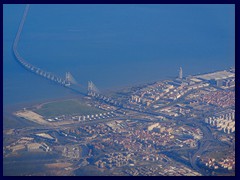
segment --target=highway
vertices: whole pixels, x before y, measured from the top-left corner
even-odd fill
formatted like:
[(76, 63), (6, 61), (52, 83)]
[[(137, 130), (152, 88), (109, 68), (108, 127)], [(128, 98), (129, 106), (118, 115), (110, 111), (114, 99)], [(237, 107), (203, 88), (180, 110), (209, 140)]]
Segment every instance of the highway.
[[(197, 164), (197, 160), (202, 154), (203, 153), (208, 150), (213, 150), (212, 146), (211, 148), (211, 143), (219, 143), (219, 145), (224, 145), (224, 143), (223, 143), (214, 137), (211, 130), (210, 130), (208, 126), (203, 123), (198, 120), (200, 119), (191, 119), (189, 120), (193, 122), (194, 126), (195, 125), (199, 128), (200, 128), (203, 133), (203, 138), (200, 140), (199, 145), (199, 149), (191, 156), (190, 157), (190, 162), (193, 168), (200, 173), (204, 175), (211, 175), (203, 169), (198, 166)], [(223, 146), (222, 149), (229, 149), (229, 147)], [(187, 123), (186, 120), (185, 122)]]
[[(211, 130), (204, 124), (198, 120), (194, 118), (187, 119), (185, 118), (174, 118), (163, 113), (157, 112), (150, 110), (145, 110), (137, 108), (132, 107), (128, 107), (116, 101), (109, 97), (102, 95), (98, 94), (92, 96), (93, 99), (117, 107), (121, 109), (133, 111), (137, 112), (141, 114), (149, 115), (154, 116), (162, 116), (175, 121), (180, 122), (183, 124), (191, 123), (197, 127), (199, 127), (203, 133), (203, 137), (200, 141), (199, 145), (199, 149), (190, 157), (190, 162), (192, 167), (197, 171), (205, 175), (210, 175), (206, 171), (199, 167), (198, 168), (197, 161), (198, 157), (202, 155), (202, 153), (210, 147), (212, 141), (217, 142), (221, 142), (213, 136)], [(57, 76), (52, 73), (43, 70), (29, 63), (23, 58), (22, 58), (17, 49), (21, 34), (29, 9), (30, 5), (26, 5), (23, 16), (18, 29), (13, 45), (13, 51), (16, 58), (19, 63), (25, 68), (29, 71), (44, 78), (54, 82), (60, 85), (68, 88), (80, 94), (85, 95), (86, 94), (73, 87), (69, 86), (70, 82), (63, 78)], [(32, 131), (35, 133), (40, 132), (48, 131), (53, 129), (57, 130), (68, 127), (76, 127), (76, 126), (100, 123), (111, 121), (115, 119), (120, 119), (125, 120), (125, 117), (119, 118), (121, 117), (117, 117), (113, 118), (84, 122), (71, 123), (73, 124), (54, 127), (53, 126), (38, 128), (34, 127), (21, 129), (20, 134), (26, 134)], [(161, 107), (156, 110), (160, 110), (164, 108), (169, 107), (181, 102), (185, 97), (197, 90), (191, 90), (178, 99), (174, 101), (167, 105)], [(137, 119), (130, 119), (133, 120), (139, 120)], [(182, 148), (178, 150), (183, 150)]]

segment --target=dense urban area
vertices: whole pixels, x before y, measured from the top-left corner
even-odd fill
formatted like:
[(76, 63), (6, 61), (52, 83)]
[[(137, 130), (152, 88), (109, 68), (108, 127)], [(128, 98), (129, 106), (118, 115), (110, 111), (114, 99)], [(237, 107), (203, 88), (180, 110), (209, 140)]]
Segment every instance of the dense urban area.
[(144, 176), (200, 176), (235, 175), (235, 68), (191, 76), (184, 77), (181, 67), (177, 79), (167, 80), (125, 88), (110, 95), (100, 93), (93, 88), (93, 84), (90, 81), (88, 95), (70, 99), (41, 103), (23, 107), (11, 113), (8, 118), (15, 123), (4, 122), (3, 141), (3, 169), (4, 175), (81, 175)]

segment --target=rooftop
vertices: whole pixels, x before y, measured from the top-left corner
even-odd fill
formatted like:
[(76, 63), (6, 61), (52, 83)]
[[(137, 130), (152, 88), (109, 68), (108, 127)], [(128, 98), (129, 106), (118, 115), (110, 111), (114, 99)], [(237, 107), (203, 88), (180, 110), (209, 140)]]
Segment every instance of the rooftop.
[(194, 77), (199, 78), (206, 80), (210, 80), (213, 79), (217, 80), (218, 79), (224, 79), (232, 77), (235, 77), (235, 74), (231, 72), (229, 72), (225, 70), (224, 71), (220, 71), (212, 73), (205, 74), (196, 76)]

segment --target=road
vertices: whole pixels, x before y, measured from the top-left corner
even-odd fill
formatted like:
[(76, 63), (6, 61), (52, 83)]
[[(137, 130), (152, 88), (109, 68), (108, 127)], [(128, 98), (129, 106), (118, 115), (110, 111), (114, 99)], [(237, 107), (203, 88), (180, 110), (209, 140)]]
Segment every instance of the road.
[[(197, 150), (194, 154), (190, 155), (190, 163), (193, 169), (204, 175), (210, 175), (204, 169), (200, 168), (197, 164), (198, 157), (202, 155), (202, 153), (211, 147), (211, 142), (220, 142), (219, 140), (214, 137), (210, 128), (206, 126), (202, 119), (194, 118), (174, 117), (163, 114), (164, 113), (155, 112), (151, 110), (147, 110), (135, 109), (124, 107), (121, 105), (114, 105), (116, 107), (120, 109), (126, 110), (134, 112), (137, 112), (137, 115), (149, 115), (155, 117), (160, 115), (161, 116), (166, 117), (181, 124), (191, 124), (196, 127), (200, 128), (203, 133), (203, 137), (199, 142), (198, 150)], [(90, 121), (78, 122), (62, 126), (54, 127), (50, 127), (52, 126), (46, 127), (42, 126), (42, 127), (37, 129), (34, 127), (24, 128), (19, 131), (21, 135), (26, 135), (30, 133), (45, 132), (49, 131), (50, 130), (60, 130), (62, 129), (80, 126), (97, 124), (98, 123), (105, 123), (114, 120), (124, 120), (128, 119), (128, 116), (122, 116), (120, 117), (111, 117), (107, 119), (105, 119)], [(174, 105), (183, 101), (185, 97), (192, 93), (196, 91), (197, 90), (191, 90), (180, 98), (178, 100), (174, 101), (167, 105), (163, 106), (157, 110), (160, 110), (164, 108), (173, 106)], [(146, 121), (153, 122), (150, 120), (140, 120), (132, 116), (131, 120), (140, 121), (138, 122)], [(94, 100), (95, 100), (106, 103), (106, 104), (109, 103), (105, 101), (100, 99), (94, 98)], [(185, 150), (187, 149), (180, 148), (178, 149), (168, 150), (164, 150), (167, 151)], [(109, 104), (113, 106), (114, 104), (110, 103)]]

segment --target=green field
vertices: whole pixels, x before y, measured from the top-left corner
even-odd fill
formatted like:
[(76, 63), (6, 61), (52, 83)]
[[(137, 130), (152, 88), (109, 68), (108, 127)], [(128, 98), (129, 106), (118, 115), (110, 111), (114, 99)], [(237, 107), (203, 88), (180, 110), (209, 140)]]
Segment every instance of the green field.
[(93, 107), (91, 107), (84, 103), (74, 99), (69, 99), (71, 100), (66, 100), (62, 101), (52, 102), (44, 104), (41, 108), (33, 110), (37, 113), (45, 117), (50, 117), (62, 115), (69, 115), (76, 114), (85, 115), (92, 114), (96, 114), (104, 112), (103, 110)]

